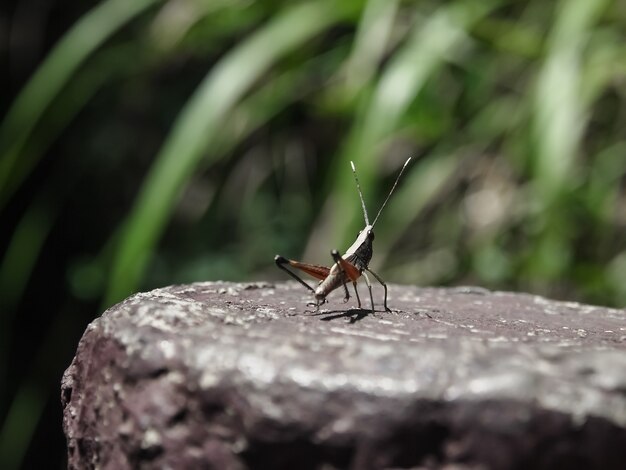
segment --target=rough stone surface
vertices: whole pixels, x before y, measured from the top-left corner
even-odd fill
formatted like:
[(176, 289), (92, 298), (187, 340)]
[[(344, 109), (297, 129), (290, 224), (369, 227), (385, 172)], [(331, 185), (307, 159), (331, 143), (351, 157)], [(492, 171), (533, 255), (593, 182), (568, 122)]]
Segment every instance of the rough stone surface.
[(87, 328), (73, 361), (62, 379), (62, 398), (70, 468), (339, 469), (417, 468), (476, 469), (626, 469), (626, 311), (549, 300), (531, 295), (487, 291), (479, 288), (428, 289), (390, 285), (390, 313), (350, 309), (339, 290), (318, 314), (306, 305), (311, 299), (298, 283), (261, 284), (202, 283), (164, 288), (135, 295), (107, 311)]

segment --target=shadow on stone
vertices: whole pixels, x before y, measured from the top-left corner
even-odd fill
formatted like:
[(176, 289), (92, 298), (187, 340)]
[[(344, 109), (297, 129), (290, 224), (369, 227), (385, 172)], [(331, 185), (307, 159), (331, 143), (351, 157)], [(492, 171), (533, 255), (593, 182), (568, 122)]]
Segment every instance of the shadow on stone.
[(320, 313), (320, 315), (326, 315), (320, 319), (324, 321), (329, 321), (341, 318), (350, 318), (350, 323), (354, 323), (363, 319), (369, 315), (372, 314), (372, 310), (360, 309), (350, 309), (345, 311), (336, 310)]

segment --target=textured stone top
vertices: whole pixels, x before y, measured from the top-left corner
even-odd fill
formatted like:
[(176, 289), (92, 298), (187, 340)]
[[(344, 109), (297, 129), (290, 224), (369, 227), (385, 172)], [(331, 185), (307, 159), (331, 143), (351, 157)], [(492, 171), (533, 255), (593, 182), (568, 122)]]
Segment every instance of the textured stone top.
[[(169, 287), (135, 295), (110, 309), (89, 326), (63, 379), (64, 427), (68, 439), (70, 467), (128, 468), (143, 465), (158, 467), (253, 468), (439, 468), (448, 464), (467, 465), (459, 468), (552, 468), (553, 464), (577, 463), (572, 468), (619, 468), (626, 459), (626, 311), (550, 300), (534, 295), (494, 292), (472, 287), (444, 289), (389, 285), (389, 313), (350, 309), (354, 299), (344, 305), (340, 290), (317, 312), (307, 304), (312, 298), (296, 283), (235, 284), (218, 282)], [(382, 293), (375, 289), (374, 299), (382, 305)]]

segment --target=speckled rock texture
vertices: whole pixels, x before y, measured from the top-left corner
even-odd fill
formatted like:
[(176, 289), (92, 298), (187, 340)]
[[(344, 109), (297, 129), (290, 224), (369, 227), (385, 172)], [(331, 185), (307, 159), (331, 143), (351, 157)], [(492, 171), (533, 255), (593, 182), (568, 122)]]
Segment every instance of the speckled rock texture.
[[(525, 294), (491, 292), (478, 288), (438, 289), (391, 285), (389, 291), (390, 313), (351, 309), (354, 299), (344, 304), (339, 289), (318, 313), (312, 310), (307, 292), (295, 283), (263, 284), (199, 283), (139, 293), (108, 310), (88, 327), (62, 380), (63, 425), (68, 442), (68, 468), (275, 469), (622, 469), (626, 468), (626, 311), (556, 301)], [(382, 304), (382, 292), (375, 290), (375, 299)]]

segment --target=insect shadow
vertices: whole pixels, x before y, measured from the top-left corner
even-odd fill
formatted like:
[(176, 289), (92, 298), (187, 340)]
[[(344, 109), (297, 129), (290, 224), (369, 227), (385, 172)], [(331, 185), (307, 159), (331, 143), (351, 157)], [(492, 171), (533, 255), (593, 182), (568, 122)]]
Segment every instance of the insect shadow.
[(372, 313), (370, 309), (354, 308), (356, 309), (342, 310), (335, 310), (316, 314), (319, 315), (326, 315), (323, 317), (319, 320), (325, 321), (329, 321), (341, 318), (349, 318), (351, 324), (363, 319)]

